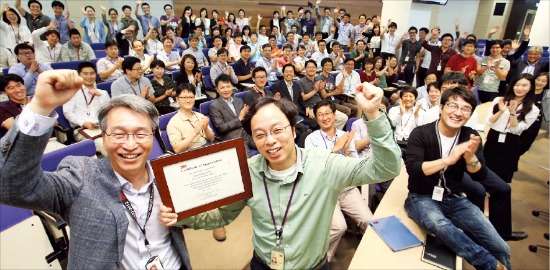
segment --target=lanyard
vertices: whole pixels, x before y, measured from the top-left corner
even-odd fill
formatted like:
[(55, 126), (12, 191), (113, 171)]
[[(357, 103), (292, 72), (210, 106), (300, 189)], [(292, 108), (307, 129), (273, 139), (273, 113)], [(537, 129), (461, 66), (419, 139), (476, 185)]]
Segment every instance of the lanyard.
[(15, 30), (13, 26), (11, 24), (10, 26), (11, 28), (15, 38), (16, 42), (16, 44), (22, 43), (22, 39), (20, 33), (20, 27), (22, 26), (18, 25), (17, 29), (17, 33), (16, 35)]
[[(55, 46), (54, 48), (48, 47), (47, 47), (50, 57), (52, 61), (53, 62), (57, 62), (56, 59), (55, 50)], [(53, 55), (52, 57), (52, 53), (53, 51)]]
[(87, 111), (87, 113), (88, 117), (90, 114), (89, 105), (91, 104), (95, 97), (95, 95), (90, 95), (92, 96), (90, 100), (91, 101), (88, 101), (87, 96), (84, 91), (84, 85), (81, 89), (81, 91), (84, 97), (88, 113)]
[(265, 89), (264, 87), (264, 92), (260, 92), (260, 91), (256, 89), (256, 86), (253, 86), (253, 90), (259, 95), (263, 97), (264, 97), (266, 96)]
[[(438, 119), (435, 125), (435, 128), (438, 141), (439, 150), (441, 158), (443, 158), (443, 151), (441, 141), (440, 133), (438, 127), (439, 120)], [(450, 189), (447, 188), (446, 184), (446, 180), (444, 176), (444, 172), (448, 169), (447, 168), (446, 166), (441, 172), (440, 170), (440, 178), (437, 186), (441, 186), (441, 182), (443, 178), (443, 184), (445, 188), (445, 190), (449, 192), (450, 194)], [(449, 155), (456, 144), (457, 144), (458, 138), (460, 135), (461, 130), (459, 130), (459, 131), (455, 136), (452, 144), (447, 154), (447, 156)]]
[[(410, 115), (404, 125), (403, 122), (403, 118), (401, 118), (401, 131), (403, 132), (404, 127), (406, 127), (409, 121), (413, 115), (414, 113), (415, 112), (411, 111), (411, 114)], [(414, 110), (414, 106), (413, 109), (411, 109)]]
[(153, 183), (151, 183), (149, 190), (150, 195), (148, 207), (147, 215), (143, 228), (138, 223), (135, 211), (123, 191), (121, 189), (121, 199), (123, 203), (123, 204), (133, 218), (142, 233), (144, 237), (144, 242), (150, 254), (150, 244), (146, 236), (146, 232), (145, 227), (151, 214), (154, 202), (154, 198)]
[[(322, 133), (321, 132), (321, 136), (323, 140), (325, 145), (325, 149), (329, 149), (326, 141)], [(337, 139), (337, 135), (335, 131), (335, 137), (334, 141), (335, 143)], [(336, 131), (336, 128), (335, 129)]]
[(137, 82), (136, 80), (139, 89), (139, 93), (136, 93), (135, 89), (134, 88), (130, 82), (125, 78), (125, 80), (130, 87), (134, 93), (134, 94), (139, 96), (141, 93), (141, 87), (138, 80)]

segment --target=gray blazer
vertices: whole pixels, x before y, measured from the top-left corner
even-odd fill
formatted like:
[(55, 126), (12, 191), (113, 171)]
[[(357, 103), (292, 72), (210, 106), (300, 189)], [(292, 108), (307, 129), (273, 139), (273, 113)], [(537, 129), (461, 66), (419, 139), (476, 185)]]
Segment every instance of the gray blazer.
[[(125, 240), (129, 223), (120, 197), (121, 187), (115, 175), (108, 158), (98, 159), (83, 157), (67, 157), (60, 164), (56, 172), (43, 172), (40, 165), (43, 151), (50, 137), (51, 131), (40, 137), (27, 136), (18, 130), (17, 124), (14, 124), (7, 134), (0, 141), (0, 203), (19, 207), (56, 213), (63, 217), (70, 226), (70, 237), (71, 243), (69, 251), (68, 269), (118, 269), (123, 256)], [(187, 268), (191, 269), (190, 260), (181, 228), (171, 227), (170, 232), (173, 246)]]
[[(112, 37), (116, 35), (116, 33), (113, 34), (114, 30), (113, 24), (111, 20), (108, 20), (106, 14), (102, 14), (102, 18), (103, 22), (107, 27), (107, 33), (106, 40), (113, 39), (111, 40), (115, 40), (116, 39)], [(124, 29), (122, 22), (119, 21), (117, 24), (117, 33)]]
[(214, 100), (210, 106), (209, 113), (210, 118), (220, 138), (224, 141), (241, 137), (244, 138), (246, 146), (249, 147), (256, 148), (251, 138), (244, 130), (238, 117), (238, 115), (244, 107), (244, 103), (242, 99), (233, 97), (233, 102), (236, 113), (235, 115), (227, 103), (219, 97)]

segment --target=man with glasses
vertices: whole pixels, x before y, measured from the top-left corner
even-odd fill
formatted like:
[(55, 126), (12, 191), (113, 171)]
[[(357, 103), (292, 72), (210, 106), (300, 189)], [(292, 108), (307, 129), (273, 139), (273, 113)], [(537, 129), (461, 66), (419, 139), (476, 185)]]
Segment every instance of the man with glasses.
[(330, 54), (326, 51), (326, 43), (328, 43), (324, 40), (320, 40), (316, 42), (319, 50), (315, 52), (312, 54), (310, 59), (315, 61), (317, 65), (317, 69), (320, 70), (322, 70), (321, 61), (326, 58), (330, 58)]
[(256, 67), (252, 72), (252, 77), (254, 82), (254, 86), (248, 89), (248, 93), (244, 96), (244, 102), (247, 106), (251, 106), (251, 105), (256, 99), (264, 97), (273, 97), (280, 100), (281, 94), (276, 92), (275, 96), (271, 91), (265, 89), (267, 82), (267, 71), (262, 67)]
[(408, 32), (404, 34), (397, 45), (396, 49), (396, 53), (402, 48), (400, 59), (400, 65), (405, 66), (404, 70), (405, 76), (405, 81), (411, 86), (414, 76), (417, 71), (415, 70), (416, 66), (416, 59), (417, 55), (422, 49), (422, 45), (417, 41), (416, 36), (418, 30), (414, 26), (409, 28)]
[[(247, 204), (251, 209), (254, 232), (253, 242), (254, 250), (250, 269), (328, 269), (327, 254), (331, 221), (338, 198), (345, 187), (380, 182), (394, 177), (400, 173), (400, 156), (399, 149), (392, 136), (391, 127), (386, 116), (378, 110), (384, 91), (367, 83), (357, 88), (357, 102), (365, 113), (364, 121), (368, 127), (373, 149), (377, 154), (367, 159), (351, 158), (322, 149), (305, 149), (297, 147), (294, 143), (297, 111), (296, 106), (286, 99), (277, 100), (272, 98), (258, 99), (250, 108), (242, 122), (244, 128), (253, 138), (260, 153), (248, 160), (250, 174), (252, 179), (252, 198), (231, 205), (226, 208), (207, 212), (182, 221), (177, 225), (184, 225), (196, 228), (210, 228), (226, 224), (234, 220)], [(176, 224), (178, 214), (170, 213), (172, 209), (161, 207), (161, 219), (164, 224), (171, 225)], [(275, 256), (277, 263), (272, 263)]]
[(210, 72), (210, 76), (212, 83), (212, 85), (215, 85), (215, 82), (218, 77), (222, 74), (226, 74), (230, 76), (231, 77), (231, 81), (233, 85), (237, 85), (238, 81), (238, 78), (235, 73), (232, 66), (231, 66), (227, 63), (228, 57), (228, 50), (225, 48), (220, 48), (217, 52), (217, 58), (216, 64), (214, 64), (211, 68)]
[(432, 45), (428, 43), (432, 38), (432, 34), (428, 34), (425, 39), (422, 43), (424, 49), (430, 52), (431, 61), (427, 73), (436, 73), (437, 77), (441, 77), (443, 75), (446, 65), (449, 60), (453, 55), (457, 54), (456, 50), (454, 50), (450, 47), (453, 41), (453, 37), (450, 33), (446, 33), (442, 35), (441, 42), (441, 46)]
[[(317, 103), (314, 108), (314, 113), (320, 129), (315, 131), (306, 137), (304, 148), (320, 148), (330, 150), (334, 153), (350, 157), (359, 158), (355, 145), (354, 132), (345, 132), (334, 128), (336, 107), (332, 101), (328, 100), (324, 100)], [(327, 256), (329, 263), (333, 259), (340, 240), (347, 230), (346, 222), (343, 213), (344, 211), (356, 224), (362, 233), (364, 233), (368, 224), (372, 217), (372, 213), (363, 199), (359, 190), (356, 186), (345, 187), (338, 197), (331, 224), (329, 246)]]
[(462, 257), (477, 269), (511, 269), (510, 260), (510, 248), (480, 209), (463, 196), (463, 174), (468, 174), (474, 181), (484, 181), (488, 173), (483, 154), (481, 140), (478, 133), (465, 125), (477, 104), (476, 96), (464, 86), (458, 86), (445, 91), (442, 96), (440, 108), (441, 118), (437, 121), (414, 129), (409, 138), (406, 155), (406, 166), (409, 177), (409, 193), (405, 203), (405, 209), (410, 217), (427, 230), (433, 233), (458, 255)]
[(56, 172), (43, 172), (40, 166), (43, 150), (50, 136), (56, 117), (55, 108), (64, 104), (80, 91), (83, 81), (74, 70), (57, 70), (44, 72), (39, 77), (35, 96), (25, 108), (8, 133), (0, 142), (2, 150), (0, 158), (0, 203), (55, 213), (65, 218), (71, 228), (71, 244), (69, 251), (68, 268), (122, 269), (143, 269), (148, 262), (160, 259), (165, 269), (191, 269), (189, 257), (181, 229), (164, 227), (159, 221), (159, 206), (161, 201), (153, 172), (147, 161), (154, 144), (153, 133), (158, 128), (158, 112), (152, 103), (134, 95), (127, 95), (114, 98), (98, 110), (98, 120), (108, 158), (72, 157), (64, 159)]
[(14, 52), (19, 62), (15, 65), (10, 68), (8, 72), (10, 74), (15, 74), (20, 76), (24, 81), (24, 85), (26, 89), (26, 94), (30, 96), (34, 95), (34, 93), (38, 77), (42, 72), (53, 69), (47, 64), (39, 63), (35, 58), (35, 52), (33, 47), (25, 43), (21, 43), (14, 48)]
[(272, 46), (269, 44), (264, 44), (262, 47), (262, 58), (256, 62), (256, 67), (263, 67), (267, 73), (267, 81), (269, 85), (271, 85), (278, 81), (278, 76), (282, 76), (282, 74), (281, 70), (278, 66), (277, 59), (273, 59), (271, 56), (272, 50)]
[(122, 63), (122, 68), (124, 71), (125, 75), (120, 77), (112, 83), (111, 88), (111, 96), (114, 97), (119, 96), (125, 94), (140, 96), (152, 102), (155, 100), (154, 94), (154, 90), (151, 83), (149, 79), (142, 76), (143, 72), (139, 58), (133, 57), (126, 57)]
[(445, 69), (445, 73), (453, 71), (460, 72), (469, 79), (467, 85), (470, 90), (471, 84), (470, 82), (474, 80), (478, 71), (478, 63), (474, 56), (473, 56), (477, 47), (477, 42), (471, 39), (467, 39), (462, 46), (462, 51), (460, 54), (456, 54), (451, 57), (447, 63)]

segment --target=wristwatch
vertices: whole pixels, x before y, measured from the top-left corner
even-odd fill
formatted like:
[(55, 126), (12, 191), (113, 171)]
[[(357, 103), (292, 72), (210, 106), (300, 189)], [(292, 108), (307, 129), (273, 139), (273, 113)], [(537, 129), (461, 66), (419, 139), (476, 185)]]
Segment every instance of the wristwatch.
[(477, 160), (469, 164), (466, 165), (468, 166), (475, 167), (479, 164), (479, 160)]

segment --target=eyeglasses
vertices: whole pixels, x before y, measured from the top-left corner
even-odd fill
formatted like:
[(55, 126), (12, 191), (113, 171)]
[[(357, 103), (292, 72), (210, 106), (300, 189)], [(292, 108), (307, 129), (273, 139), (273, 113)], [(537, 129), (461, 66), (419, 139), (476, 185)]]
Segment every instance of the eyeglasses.
[(32, 52), (20, 52), (19, 55), (26, 56), (34, 55), (34, 52), (30, 51)]
[(130, 70), (135, 71), (141, 72), (142, 70), (141, 66), (140, 68), (134, 68)]
[(184, 100), (190, 100), (195, 98), (195, 96), (180, 96), (182, 97), (177, 97)]
[(137, 133), (133, 134), (123, 133), (106, 133), (106, 134), (109, 138), (110, 142), (115, 143), (124, 143), (128, 140), (130, 136), (133, 136), (135, 142), (140, 143), (148, 142), (153, 134), (151, 133)]
[(318, 118), (321, 118), (328, 117), (333, 114), (332, 110), (331, 112), (321, 113), (316, 114), (317, 119)]
[(462, 107), (460, 107), (457, 103), (451, 102), (447, 102), (445, 105), (453, 111), (457, 111), (459, 108), (464, 115), (468, 115), (472, 113), (472, 108), (468, 106)]
[[(268, 133), (275, 137), (282, 135), (286, 128), (290, 126), (290, 124), (284, 127), (275, 127)], [(267, 133), (259, 131), (254, 135), (253, 135), (256, 141), (262, 141), (266, 139), (267, 137)]]

